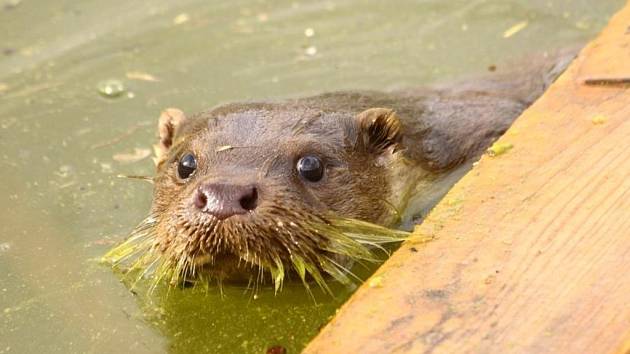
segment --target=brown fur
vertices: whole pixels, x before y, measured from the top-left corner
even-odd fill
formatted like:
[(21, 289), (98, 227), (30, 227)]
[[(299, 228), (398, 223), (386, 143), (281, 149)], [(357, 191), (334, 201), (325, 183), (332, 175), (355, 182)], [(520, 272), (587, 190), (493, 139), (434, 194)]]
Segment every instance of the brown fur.
[[(388, 226), (395, 225), (409, 208), (426, 208), (427, 205), (414, 205), (411, 200), (428, 195), (443, 181), (453, 182), (446, 177), (458, 167), (475, 160), (543, 90), (553, 77), (561, 71), (555, 60), (543, 60), (513, 73), (447, 86), (395, 92), (357, 91), (328, 93), (311, 97), (276, 102), (228, 104), (185, 118), (181, 111), (171, 109), (164, 112), (160, 120), (160, 142), (156, 147), (158, 164), (152, 213), (156, 220), (156, 246), (167, 258), (187, 257), (196, 267), (221, 278), (244, 272), (253, 267), (256, 271), (276, 262), (290, 263), (290, 257), (298, 256), (316, 265), (318, 258), (312, 254), (329, 254), (334, 261), (334, 251), (327, 236), (309, 230), (309, 222), (327, 222), (328, 215), (336, 215)], [(256, 184), (259, 191), (258, 206), (250, 212), (219, 220), (194, 208), (191, 197), (201, 183)], [(307, 153), (321, 157), (326, 168), (323, 179), (315, 183), (303, 180), (296, 172), (296, 161)], [(182, 155), (190, 151), (197, 157), (197, 170), (185, 182), (177, 176), (177, 164)]]

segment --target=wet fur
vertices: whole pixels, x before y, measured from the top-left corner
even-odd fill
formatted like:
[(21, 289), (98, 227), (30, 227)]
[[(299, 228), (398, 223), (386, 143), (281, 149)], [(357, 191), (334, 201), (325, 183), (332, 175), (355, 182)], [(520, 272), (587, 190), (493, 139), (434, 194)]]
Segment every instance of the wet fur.
[[(270, 274), (277, 287), (286, 272), (295, 272), (304, 282), (308, 275), (322, 285), (325, 274), (347, 281), (349, 260), (370, 258), (369, 246), (378, 246), (377, 242), (362, 240), (354, 233), (341, 230), (339, 220), (363, 222), (364, 230), (380, 230), (379, 226), (399, 226), (430, 207), (480, 155), (544, 89), (566, 67), (568, 54), (556, 59), (541, 59), (536, 63), (508, 74), (445, 86), (393, 92), (361, 91), (334, 92), (310, 97), (274, 102), (227, 104), (186, 118), (177, 110), (165, 110), (160, 120), (160, 142), (156, 149), (158, 156), (150, 227), (150, 252), (186, 278), (201, 273), (220, 280), (241, 276), (257, 282)], [(194, 208), (191, 196), (199, 185), (210, 181), (223, 181), (229, 183), (255, 183), (260, 190), (258, 207), (246, 215), (236, 215), (220, 221)], [(321, 156), (327, 169), (323, 181), (312, 183), (301, 179), (294, 168), (298, 159), (306, 154)], [(180, 180), (176, 173), (178, 160), (185, 152), (193, 152), (197, 158), (198, 168), (187, 181)]]

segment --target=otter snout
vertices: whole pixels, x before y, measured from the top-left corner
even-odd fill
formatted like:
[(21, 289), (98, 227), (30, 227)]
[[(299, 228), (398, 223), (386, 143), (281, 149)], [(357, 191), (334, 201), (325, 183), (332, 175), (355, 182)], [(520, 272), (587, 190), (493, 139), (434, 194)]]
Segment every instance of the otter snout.
[(255, 209), (258, 204), (258, 191), (256, 185), (242, 185), (226, 183), (206, 183), (199, 186), (193, 196), (193, 203), (196, 208), (203, 212), (211, 215), (220, 220), (223, 220), (229, 217), (240, 214), (245, 214)]

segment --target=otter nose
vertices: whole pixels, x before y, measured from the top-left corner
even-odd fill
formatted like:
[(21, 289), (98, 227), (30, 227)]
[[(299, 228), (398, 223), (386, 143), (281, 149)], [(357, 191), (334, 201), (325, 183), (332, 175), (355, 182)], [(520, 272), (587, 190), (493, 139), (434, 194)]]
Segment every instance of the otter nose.
[(209, 183), (199, 186), (193, 197), (193, 201), (195, 206), (202, 211), (222, 220), (234, 215), (246, 213), (253, 210), (257, 207), (258, 192), (256, 187), (252, 185), (236, 185), (224, 183)]

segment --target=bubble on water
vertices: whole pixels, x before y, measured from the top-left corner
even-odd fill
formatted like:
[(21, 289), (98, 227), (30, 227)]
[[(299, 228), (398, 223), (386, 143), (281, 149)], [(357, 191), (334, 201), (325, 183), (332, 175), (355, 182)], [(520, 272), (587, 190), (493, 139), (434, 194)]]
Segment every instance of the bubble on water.
[(107, 79), (109, 80), (104, 80), (98, 83), (97, 88), (99, 93), (105, 97), (110, 98), (114, 98), (119, 96), (126, 91), (123, 83), (119, 80), (115, 79)]

